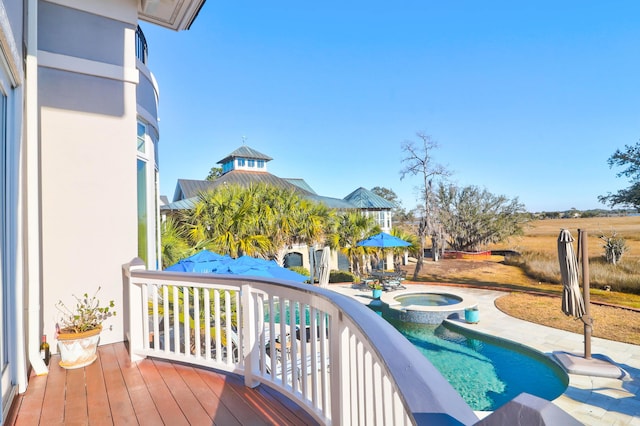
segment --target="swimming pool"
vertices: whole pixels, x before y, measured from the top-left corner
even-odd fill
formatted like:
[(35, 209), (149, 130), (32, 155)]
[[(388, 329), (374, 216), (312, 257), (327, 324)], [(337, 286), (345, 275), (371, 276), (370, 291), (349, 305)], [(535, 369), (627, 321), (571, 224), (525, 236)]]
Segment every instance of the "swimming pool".
[(481, 411), (493, 411), (523, 392), (549, 400), (553, 400), (564, 392), (568, 385), (568, 377), (561, 367), (547, 357), (528, 348), (503, 340), (473, 332), (444, 323), (439, 325), (429, 324), (420, 324), (386, 319), (398, 330), (433, 364), (474, 410)]

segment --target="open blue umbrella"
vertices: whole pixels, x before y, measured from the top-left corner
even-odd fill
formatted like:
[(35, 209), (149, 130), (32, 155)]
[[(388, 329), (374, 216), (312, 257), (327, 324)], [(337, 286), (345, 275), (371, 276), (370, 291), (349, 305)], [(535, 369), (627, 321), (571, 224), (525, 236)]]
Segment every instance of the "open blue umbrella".
[[(356, 246), (365, 247), (369, 247), (382, 248), (383, 254), (384, 257), (384, 248), (406, 247), (412, 244), (402, 239), (389, 234), (384, 232), (379, 233), (356, 243)], [(383, 262), (386, 264), (386, 261)]]
[(165, 268), (165, 271), (188, 272), (192, 272), (209, 273), (214, 272), (228, 261), (232, 259), (228, 256), (224, 256), (208, 250), (203, 250), (191, 256), (181, 260), (175, 264)]
[(209, 251), (204, 250), (194, 255), (188, 257), (169, 267), (165, 268), (165, 271), (209, 273), (256, 276), (288, 280), (298, 282), (302, 282), (307, 281), (308, 277), (282, 267), (275, 262), (248, 256), (242, 256), (236, 259)]
[(229, 273), (239, 275), (245, 275), (258, 276), (302, 282), (306, 281), (308, 277), (282, 267), (275, 262), (248, 256), (242, 256), (227, 263)]
[(356, 242), (356, 246), (369, 247), (389, 248), (390, 247), (406, 247), (411, 245), (411, 243), (399, 238), (384, 232), (380, 233), (372, 236), (357, 243)]

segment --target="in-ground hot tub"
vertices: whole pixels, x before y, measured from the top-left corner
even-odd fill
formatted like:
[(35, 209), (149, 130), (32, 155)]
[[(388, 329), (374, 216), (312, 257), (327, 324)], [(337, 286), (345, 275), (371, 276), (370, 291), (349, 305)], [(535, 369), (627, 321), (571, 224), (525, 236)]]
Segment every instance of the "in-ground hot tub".
[(383, 314), (385, 317), (408, 322), (430, 324), (439, 324), (445, 319), (453, 315), (457, 315), (463, 318), (465, 309), (477, 306), (477, 302), (471, 298), (449, 293), (425, 291), (406, 290), (399, 292), (388, 292), (383, 294), (381, 298)]

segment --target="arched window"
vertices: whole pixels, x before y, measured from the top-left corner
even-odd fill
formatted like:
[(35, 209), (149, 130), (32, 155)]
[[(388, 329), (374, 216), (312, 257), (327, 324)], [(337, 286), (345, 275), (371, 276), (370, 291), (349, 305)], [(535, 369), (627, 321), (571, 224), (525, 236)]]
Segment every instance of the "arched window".
[(296, 252), (292, 252), (285, 255), (284, 260), (284, 268), (288, 268), (296, 266), (303, 266), (303, 258), (301, 253)]

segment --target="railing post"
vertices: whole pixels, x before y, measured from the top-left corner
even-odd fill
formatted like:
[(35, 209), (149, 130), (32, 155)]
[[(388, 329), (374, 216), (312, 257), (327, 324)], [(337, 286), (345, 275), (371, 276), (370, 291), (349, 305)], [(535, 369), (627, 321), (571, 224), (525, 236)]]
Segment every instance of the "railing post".
[[(142, 313), (140, 310), (144, 306), (141, 294), (141, 287), (132, 284), (131, 272), (137, 270), (146, 270), (144, 262), (140, 258), (135, 258), (130, 263), (123, 265), (123, 279), (125, 287), (123, 294), (128, 295), (128, 300), (125, 301), (125, 310), (128, 314), (128, 328), (126, 331), (127, 338), (129, 342), (129, 348), (130, 360), (134, 362), (145, 358), (136, 354), (136, 349), (143, 349), (143, 332)], [(127, 325), (127, 321), (125, 321), (125, 328)]]
[(348, 369), (346, 368), (349, 362), (349, 331), (342, 319), (342, 312), (338, 312), (337, 317), (332, 315), (330, 328), (331, 332), (330, 343), (330, 390), (331, 422), (332, 426), (346, 425), (350, 423), (350, 415), (349, 393), (350, 379)]
[(243, 342), (237, 342), (242, 346), (238, 349), (240, 355), (244, 354), (244, 374), (245, 386), (253, 388), (259, 385), (260, 382), (254, 378), (254, 375), (259, 375), (259, 349), (257, 344), (255, 324), (256, 324), (256, 308), (254, 299), (251, 292), (251, 286), (245, 283), (241, 288), (241, 303), (242, 321), (240, 325), (243, 328), (240, 334), (243, 338)]

